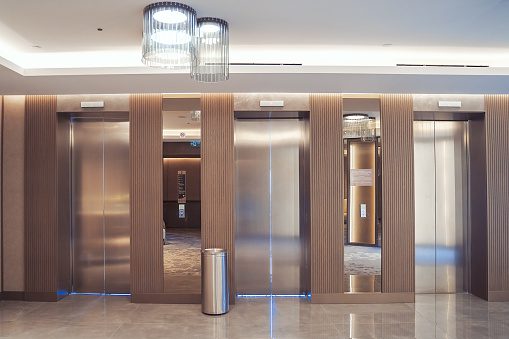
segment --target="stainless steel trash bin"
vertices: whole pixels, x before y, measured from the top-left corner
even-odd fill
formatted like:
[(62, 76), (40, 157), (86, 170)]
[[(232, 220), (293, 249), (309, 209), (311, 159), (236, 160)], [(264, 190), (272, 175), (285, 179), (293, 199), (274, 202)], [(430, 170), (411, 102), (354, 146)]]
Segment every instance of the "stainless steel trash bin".
[(228, 312), (229, 308), (228, 268), (228, 254), (226, 250), (217, 248), (203, 249), (201, 253), (202, 271), (202, 312), (211, 315), (220, 315)]

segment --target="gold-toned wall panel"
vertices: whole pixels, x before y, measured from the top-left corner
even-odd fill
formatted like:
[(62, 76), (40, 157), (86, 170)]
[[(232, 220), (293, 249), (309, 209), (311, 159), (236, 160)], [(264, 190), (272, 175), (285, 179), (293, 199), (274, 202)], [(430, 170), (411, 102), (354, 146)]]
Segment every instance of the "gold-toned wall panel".
[(415, 288), (414, 231), (414, 191), (413, 168), (413, 103), (411, 95), (395, 94), (381, 95), (381, 136), (382, 158), (382, 292), (390, 293), (407, 292), (414, 292)]
[(228, 264), (231, 297), (235, 292), (233, 265), (235, 259), (234, 246), (235, 231), (234, 224), (234, 107), (232, 94), (203, 94), (201, 108), (202, 129), (201, 156), (201, 186), (202, 248), (218, 247), (226, 249), (230, 254)]
[(131, 94), (130, 99), (130, 111), (129, 115), (130, 127), (130, 144), (131, 188), (130, 194), (131, 218), (131, 294), (162, 293), (164, 289), (162, 232), (163, 218), (162, 201), (163, 203), (162, 150), (162, 94)]
[(489, 291), (509, 291), (509, 214), (508, 210), (509, 202), (509, 111), (509, 95), (486, 95), (485, 100), (486, 151), (487, 197), (487, 217), (488, 239), (488, 279)]
[(2, 150), (3, 154), (2, 173), (2, 197), (3, 211), (2, 215), (3, 239), (3, 291), (24, 291), (25, 285), (25, 245), (24, 232), (25, 228), (24, 221), (24, 157), (25, 101), (25, 96), (3, 96), (3, 121)]
[(55, 96), (26, 96), (25, 111), (25, 229), (25, 266), (26, 270), (25, 289), (28, 299), (37, 300), (45, 299), (52, 295), (56, 299), (58, 266), (57, 243), (57, 197), (56, 166), (57, 162), (56, 153), (56, 132), (57, 122), (56, 107), (57, 101)]
[(310, 99), (310, 160), (311, 244), (311, 288), (312, 294), (330, 294), (343, 292), (343, 234), (344, 230), (343, 219), (343, 153), (341, 96), (337, 94), (311, 94)]

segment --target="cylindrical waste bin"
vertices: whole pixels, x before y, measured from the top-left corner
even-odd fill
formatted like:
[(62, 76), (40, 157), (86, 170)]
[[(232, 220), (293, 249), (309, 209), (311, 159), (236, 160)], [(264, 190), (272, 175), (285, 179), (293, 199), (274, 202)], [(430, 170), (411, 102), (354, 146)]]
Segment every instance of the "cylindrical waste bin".
[(203, 249), (201, 253), (202, 271), (202, 312), (211, 315), (220, 315), (228, 312), (229, 308), (228, 268), (228, 255), (226, 250), (217, 248)]

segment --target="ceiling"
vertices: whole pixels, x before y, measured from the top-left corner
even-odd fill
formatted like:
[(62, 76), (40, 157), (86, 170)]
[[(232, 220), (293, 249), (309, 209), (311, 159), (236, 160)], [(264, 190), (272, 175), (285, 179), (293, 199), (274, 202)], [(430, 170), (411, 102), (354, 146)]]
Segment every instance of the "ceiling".
[[(232, 79), (238, 79), (227, 85), (194, 85), (187, 81), (186, 74), (144, 67), (141, 62), (142, 11), (152, 0), (99, 0), (77, 1), (53, 0), (0, 0), (0, 64), (27, 79), (20, 79), (0, 66), (0, 91), (4, 87), (9, 94), (18, 92), (17, 85), (51, 93), (56, 90), (70, 92), (89, 88), (89, 92), (95, 92), (107, 85), (119, 83), (118, 87), (109, 87), (112, 94), (127, 86), (120, 81), (127, 78), (142, 83), (154, 80), (172, 79), (171, 84), (159, 84), (148, 87), (175, 89), (175, 81), (181, 81), (177, 91), (195, 90), (201, 92), (222, 90), (245, 80), (255, 81), (257, 85), (243, 84), (242, 89), (263, 91), (264, 83), (268, 91), (295, 88), (306, 89), (310, 84), (293, 84), (294, 79), (329, 83), (334, 77), (343, 81), (356, 77), (353, 86), (368, 75), (377, 78), (390, 78), (397, 75), (402, 79), (423, 74), (444, 79), (442, 75), (479, 77), (479, 83), (485, 82), (482, 77), (509, 76), (509, 0), (437, 0), (419, 1), (397, 0), (318, 0), (312, 1), (274, 0), (189, 0), (183, 1), (197, 10), (199, 16), (216, 16), (226, 19), (230, 25), (230, 41), (231, 63), (298, 63), (304, 65), (295, 67), (275, 66), (243, 66), (231, 67)], [(483, 65), (491, 67), (465, 70), (454, 67), (440, 68), (396, 67), (400, 64)], [(315, 87), (331, 91), (346, 84), (333, 86), (325, 85)], [(279, 75), (275, 85), (266, 81), (272, 74)], [(44, 79), (46, 89), (37, 89), (42, 86), (36, 78)], [(72, 83), (72, 79), (82, 81), (81, 87)], [(458, 81), (463, 87), (470, 86)], [(260, 75), (267, 76), (260, 81)]]
[[(437, 0), (419, 1), (397, 0), (349, 0), (337, 1), (325, 0), (305, 1), (285, 0), (236, 0), (190, 0), (184, 2), (195, 8), (200, 16), (218, 16), (230, 22), (231, 62), (252, 62), (301, 63), (306, 66), (393, 66), (398, 63), (452, 64), (480, 64), (494, 66), (509, 66), (509, 0)], [(4, 65), (24, 75), (62, 74), (62, 68), (73, 74), (113, 73), (145, 73), (162, 72), (142, 67), (140, 51), (142, 18), (143, 7), (154, 1), (140, 0), (91, 0), (85, 1), (41, 0), (2, 0), (0, 6), (0, 57), (4, 57)]]

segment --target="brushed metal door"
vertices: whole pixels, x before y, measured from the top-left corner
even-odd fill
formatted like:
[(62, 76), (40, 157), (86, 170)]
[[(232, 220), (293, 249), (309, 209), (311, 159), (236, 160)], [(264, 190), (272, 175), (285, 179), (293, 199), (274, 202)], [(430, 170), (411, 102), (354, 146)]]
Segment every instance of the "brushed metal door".
[(269, 120), (251, 121), (235, 120), (235, 134), (236, 194), (236, 222), (235, 259), (236, 289), (239, 294), (256, 294), (261, 293), (266, 294), (270, 293), (270, 259), (269, 255), (270, 249), (269, 243), (270, 239), (270, 192), (269, 188), (270, 174), (270, 129)]
[(296, 119), (282, 119), (248, 120), (236, 119), (235, 124), (236, 204), (236, 225), (235, 260), (236, 290), (238, 294), (299, 294), (303, 292), (306, 272), (306, 244), (301, 238), (304, 234), (301, 223), (300, 207), (302, 190), (300, 186), (302, 161), (305, 133), (304, 122)]
[(129, 125), (128, 121), (110, 120), (102, 118), (73, 118), (71, 125), (72, 133), (72, 149), (71, 153), (72, 179), (72, 257), (73, 291), (81, 293), (128, 293), (130, 289), (130, 231), (129, 208)]
[(105, 293), (129, 293), (130, 289), (130, 218), (129, 209), (130, 205), (129, 192), (130, 183), (129, 142), (129, 121), (104, 120), (104, 226), (105, 248)]
[(460, 121), (414, 121), (415, 225), (415, 275), (416, 293), (454, 293), (464, 291), (465, 287), (467, 263), (466, 254), (468, 243), (466, 238), (468, 225), (467, 211), (468, 199), (467, 185), (468, 176), (466, 122)]
[(72, 175), (72, 243), (73, 254), (72, 258), (73, 286), (73, 292), (92, 293), (104, 293), (104, 240), (104, 205), (103, 182), (103, 141), (104, 137), (103, 120), (76, 119), (71, 123), (72, 133), (72, 153), (71, 157)]
[(435, 126), (435, 152), (436, 184), (436, 278), (436, 293), (455, 293), (464, 291), (465, 239), (468, 222), (466, 215), (467, 209), (467, 170), (466, 133), (466, 122), (460, 121), (436, 121)]

